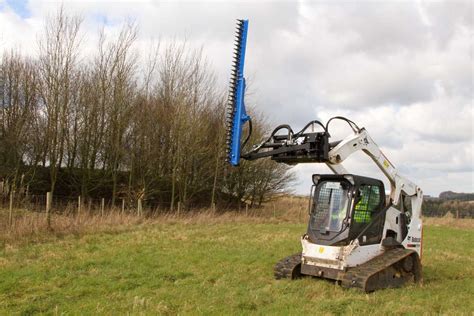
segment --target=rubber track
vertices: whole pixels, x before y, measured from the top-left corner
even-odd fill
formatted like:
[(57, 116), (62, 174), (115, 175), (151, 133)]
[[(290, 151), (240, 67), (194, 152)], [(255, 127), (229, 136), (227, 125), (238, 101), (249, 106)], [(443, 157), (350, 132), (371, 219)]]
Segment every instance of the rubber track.
[(300, 266), (301, 268), (301, 253), (298, 253), (287, 257), (278, 262), (274, 267), (274, 275), (276, 279), (295, 279), (301, 276)]
[[(342, 279), (342, 286), (347, 288), (352, 287), (359, 288), (365, 290), (369, 278), (381, 272), (407, 257), (416, 253), (412, 250), (400, 248), (396, 248), (385, 252), (385, 253), (357, 267), (349, 269), (344, 275)], [(416, 282), (421, 281), (421, 267), (417, 261), (413, 264), (418, 265), (414, 277)], [(390, 284), (386, 284), (380, 288), (390, 287)]]

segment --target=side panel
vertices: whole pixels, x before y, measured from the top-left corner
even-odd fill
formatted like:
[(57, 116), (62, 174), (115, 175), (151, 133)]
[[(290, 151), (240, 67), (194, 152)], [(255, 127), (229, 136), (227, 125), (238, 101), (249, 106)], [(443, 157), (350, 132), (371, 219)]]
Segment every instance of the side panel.
[(364, 263), (381, 254), (385, 251), (379, 244), (374, 244), (372, 245), (360, 246), (353, 249), (351, 253), (346, 256), (346, 267), (354, 267)]
[(411, 221), (408, 227), (408, 233), (406, 237), (402, 242), (402, 245), (407, 249), (413, 250), (417, 252), (421, 261), (422, 257), (422, 251), (423, 225), (421, 217), (422, 191), (420, 191), (417, 196), (411, 196), (412, 216)]
[(383, 233), (383, 238), (386, 238), (391, 232), (392, 231), (398, 235), (396, 239), (399, 243), (403, 242), (401, 238), (402, 234), (400, 226), (397, 222), (399, 219), (401, 212), (393, 207), (391, 207), (386, 211), (386, 215)]
[(421, 259), (422, 249), (422, 220), (418, 217), (413, 217), (408, 227), (408, 232), (404, 239), (402, 239), (402, 233), (400, 223), (399, 224), (401, 212), (393, 207), (390, 207), (387, 211), (386, 218), (384, 226), (383, 237), (387, 237), (390, 233), (389, 231), (394, 231), (397, 235), (396, 240), (403, 245), (404, 248), (416, 251)]

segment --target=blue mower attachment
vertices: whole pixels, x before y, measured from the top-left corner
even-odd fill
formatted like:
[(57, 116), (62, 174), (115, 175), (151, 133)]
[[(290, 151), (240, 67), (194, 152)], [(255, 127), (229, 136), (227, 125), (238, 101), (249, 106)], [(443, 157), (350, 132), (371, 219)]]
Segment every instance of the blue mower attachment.
[[(287, 124), (279, 125), (271, 134), (268, 138), (258, 145), (253, 146), (247, 153), (241, 154), (241, 150), (243, 149), (250, 137), (252, 132), (252, 124), (250, 116), (246, 112), (244, 100), (245, 89), (244, 66), (248, 25), (248, 20), (237, 20), (237, 27), (233, 60), (226, 115), (226, 162), (233, 166), (238, 166), (241, 158), (248, 160), (254, 160), (270, 156), (272, 160), (292, 165), (305, 162), (327, 162), (329, 148), (327, 127), (317, 120), (309, 122), (301, 131), (294, 133), (291, 127)], [(324, 132), (306, 132), (309, 126), (317, 124), (323, 128)], [(243, 127), (246, 122), (248, 122), (248, 134), (245, 140), (241, 142)], [(282, 130), (287, 130), (287, 135), (281, 135), (277, 133)]]
[(233, 166), (238, 166), (241, 156), (241, 150), (247, 141), (249, 137), (242, 143), (241, 142), (242, 132), (245, 122), (249, 121), (249, 136), (251, 132), (251, 124), (250, 117), (247, 115), (244, 102), (245, 87), (244, 68), (248, 24), (248, 20), (237, 20), (237, 26), (231, 75), (229, 87), (228, 101), (226, 115), (226, 161)]

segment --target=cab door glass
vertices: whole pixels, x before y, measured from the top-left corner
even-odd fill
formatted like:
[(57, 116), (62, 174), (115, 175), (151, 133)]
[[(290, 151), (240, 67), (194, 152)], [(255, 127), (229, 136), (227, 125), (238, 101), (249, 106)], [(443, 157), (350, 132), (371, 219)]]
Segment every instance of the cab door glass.
[(317, 186), (314, 195), (314, 202), (311, 214), (310, 226), (313, 230), (339, 232), (342, 228), (342, 224), (347, 214), (348, 205), (349, 201), (348, 194), (349, 185), (343, 182), (327, 181), (321, 181)]
[(379, 207), (381, 199), (381, 195), (380, 188), (375, 185), (361, 185), (359, 190), (360, 194), (360, 198), (354, 209), (354, 221), (357, 223), (369, 223)]
[(356, 235), (363, 230), (366, 226), (370, 224), (369, 228), (365, 232), (363, 238), (363, 243), (366, 244), (377, 243), (380, 238), (379, 234), (383, 224), (383, 222), (380, 217), (377, 223), (371, 223), (379, 212), (382, 210), (384, 195), (379, 186), (375, 185), (368, 185), (362, 184), (359, 189), (359, 199), (354, 208), (353, 217), (353, 232)]

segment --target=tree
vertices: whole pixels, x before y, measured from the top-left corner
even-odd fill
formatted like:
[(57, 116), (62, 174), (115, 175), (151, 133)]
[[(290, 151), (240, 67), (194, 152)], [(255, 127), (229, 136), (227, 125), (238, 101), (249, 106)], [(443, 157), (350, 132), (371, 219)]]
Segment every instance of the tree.
[(41, 114), (45, 119), (45, 135), (43, 147), (43, 166), (49, 165), (50, 175), (50, 191), (54, 193), (59, 167), (60, 169), (63, 163), (65, 144), (68, 134), (68, 118), (73, 100), (72, 86), (77, 76), (77, 66), (80, 41), (78, 36), (81, 23), (80, 17), (67, 17), (62, 7), (54, 18), (47, 20), (44, 36), (39, 42), (40, 53), (38, 69), (40, 84), (40, 100), (43, 110)]

